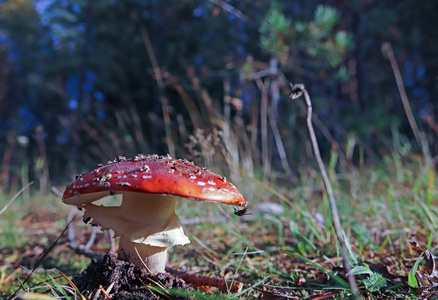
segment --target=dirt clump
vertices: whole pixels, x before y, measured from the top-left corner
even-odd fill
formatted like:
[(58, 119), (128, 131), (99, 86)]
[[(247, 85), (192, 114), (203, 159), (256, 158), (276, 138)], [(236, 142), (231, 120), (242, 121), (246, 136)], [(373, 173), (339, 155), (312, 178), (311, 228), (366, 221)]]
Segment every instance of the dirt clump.
[[(112, 283), (113, 285), (109, 293), (112, 300), (121, 299), (119, 300), (138, 299), (169, 299), (157, 291), (153, 291), (146, 286), (153, 286), (159, 288), (156, 283), (159, 283), (167, 289), (177, 289), (189, 291), (193, 291), (192, 287), (186, 284), (184, 280), (171, 274), (165, 273), (159, 273), (155, 275), (150, 274), (144, 269), (137, 267), (129, 262), (118, 259), (115, 254), (106, 254), (102, 260), (94, 261), (84, 270), (80, 274), (73, 277), (73, 281), (83, 295), (88, 298), (91, 293), (95, 294), (102, 286), (105, 291)], [(172, 295), (171, 299), (187, 299), (189, 298)], [(101, 294), (102, 298), (105, 295)]]

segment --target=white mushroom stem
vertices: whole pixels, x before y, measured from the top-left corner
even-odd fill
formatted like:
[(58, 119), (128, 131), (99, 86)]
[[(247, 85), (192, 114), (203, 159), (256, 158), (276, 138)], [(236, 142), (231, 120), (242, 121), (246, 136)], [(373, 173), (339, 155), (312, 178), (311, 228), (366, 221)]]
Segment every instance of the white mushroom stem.
[(131, 242), (130, 240), (123, 236), (120, 237), (118, 255), (120, 259), (128, 261), (138, 266), (142, 267), (146, 267), (147, 270), (152, 273), (161, 273), (165, 272), (165, 268), (167, 261), (167, 247), (159, 247), (147, 245), (144, 244)]
[(174, 245), (183, 245), (189, 243), (188, 239), (184, 234), (179, 219), (175, 213), (176, 197), (141, 193), (124, 192), (121, 207), (109, 207), (97, 206), (93, 204), (87, 204), (84, 206), (85, 210), (84, 219), (92, 218), (91, 224), (101, 226), (102, 230), (109, 229), (113, 229), (116, 234), (120, 236), (119, 253), (119, 257), (129, 261), (140, 267), (144, 267), (144, 263), (152, 273), (164, 272), (167, 258), (167, 247)]

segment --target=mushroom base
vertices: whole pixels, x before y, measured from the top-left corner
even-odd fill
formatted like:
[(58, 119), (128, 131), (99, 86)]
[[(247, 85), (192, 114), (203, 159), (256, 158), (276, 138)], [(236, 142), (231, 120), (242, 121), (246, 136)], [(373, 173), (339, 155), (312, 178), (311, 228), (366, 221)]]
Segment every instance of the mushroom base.
[[(88, 267), (78, 274), (74, 275), (72, 280), (83, 296), (87, 299), (94, 299), (97, 291), (102, 289), (106, 290), (111, 289), (111, 299), (167, 299), (158, 295), (145, 286), (145, 283), (151, 286), (155, 286), (158, 281), (162, 288), (164, 286), (169, 289), (179, 289), (185, 291), (191, 291), (194, 289), (183, 281), (184, 280), (169, 273), (165, 273), (151, 274), (147, 272), (145, 268), (139, 268), (128, 262), (117, 258), (115, 254), (106, 254), (102, 260), (92, 261)], [(173, 296), (177, 299), (186, 299), (185, 297), (181, 297)], [(99, 299), (105, 298), (103, 294)], [(148, 280), (150, 277), (153, 281)]]
[(139, 267), (144, 268), (146, 267), (150, 273), (154, 274), (159, 273), (164, 273), (167, 260), (167, 247), (160, 247), (131, 242), (130, 240), (122, 236), (120, 238), (118, 255), (119, 259), (128, 261)]

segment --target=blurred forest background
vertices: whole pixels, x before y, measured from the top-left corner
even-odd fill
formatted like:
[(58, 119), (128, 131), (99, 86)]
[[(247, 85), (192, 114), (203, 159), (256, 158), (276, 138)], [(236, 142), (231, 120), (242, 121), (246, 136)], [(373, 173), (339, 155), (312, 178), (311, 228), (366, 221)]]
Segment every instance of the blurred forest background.
[[(405, 113), (388, 55), (392, 49), (398, 63), (413, 113), (431, 156), (438, 153), (437, 96), (438, 80), (438, 27), (434, 26), (438, 12), (438, 1), (363, 0), (299, 1), (242, 0), (238, 1), (212, 0), (127, 1), (103, 0), (7, 0), (0, 3), (0, 192), (13, 191), (34, 179), (43, 193), (53, 184), (62, 184), (71, 180), (73, 175), (120, 155), (132, 156), (138, 153), (156, 153), (188, 158), (210, 167), (241, 170), (262, 180), (295, 176), (300, 169), (314, 164), (305, 124), (305, 108), (301, 101), (293, 102), (289, 97), (289, 83), (304, 83), (312, 98), (318, 134), (325, 159), (334, 148), (347, 164), (374, 163), (393, 149), (421, 151)], [(389, 42), (386, 53), (382, 53), (382, 44)]]

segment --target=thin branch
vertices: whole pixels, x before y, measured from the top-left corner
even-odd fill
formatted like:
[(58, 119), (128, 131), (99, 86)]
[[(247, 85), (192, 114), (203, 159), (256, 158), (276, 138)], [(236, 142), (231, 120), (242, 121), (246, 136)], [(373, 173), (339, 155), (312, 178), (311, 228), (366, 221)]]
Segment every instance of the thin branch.
[(242, 291), (243, 287), (243, 283), (232, 280), (225, 280), (224, 278), (212, 276), (208, 276), (192, 273), (186, 272), (172, 268), (173, 267), (166, 266), (166, 271), (172, 274), (181, 278), (188, 283), (190, 283), (199, 286), (205, 286), (216, 287), (221, 290), (230, 292), (231, 293), (237, 293)]
[(21, 286), (15, 290), (15, 291), (12, 295), (8, 300), (10, 300), (15, 299), (17, 294), (20, 290), (20, 289), (24, 288), (25, 283), (29, 280), (37, 268), (38, 267), (39, 267), (42, 262), (53, 249), (56, 245), (61, 237), (62, 237), (69, 227), (77, 215), (76, 215), (74, 216), (73, 216), (70, 222), (68, 222), (66, 226), (60, 234), (50, 246), (49, 248), (42, 253), (34, 265), (31, 271), (21, 284)]
[(256, 82), (261, 94), (260, 115), (261, 125), (262, 153), (262, 157), (264, 176), (267, 177), (270, 172), (271, 168), (270, 154), (269, 149), (268, 124), (268, 97), (269, 79), (265, 79), (263, 82), (260, 78)]
[(97, 227), (92, 226), (90, 237), (86, 245), (84, 246), (83, 247), (84, 250), (88, 251), (92, 246), (93, 245), (96, 238), (97, 232)]
[[(69, 242), (68, 247), (75, 251), (76, 253), (84, 255), (91, 258), (99, 258), (103, 256), (89, 249), (94, 243), (96, 237), (97, 231), (97, 227), (92, 227), (92, 229), (89, 240), (86, 245), (79, 244), (76, 240), (76, 232), (73, 224), (68, 227), (68, 240)], [(70, 225), (77, 214), (77, 208), (73, 206), (70, 210), (65, 221)], [(108, 230), (108, 236), (110, 243), (111, 248), (110, 249), (110, 253), (115, 253), (115, 244), (114, 240), (113, 235), (114, 234), (112, 230)], [(62, 193), (55, 187), (52, 187), (51, 190), (56, 196), (62, 197)]]
[(404, 110), (416, 140), (426, 158), (430, 157), (428, 148), (415, 120), (414, 114), (413, 114), (406, 91), (404, 86), (403, 81), (399, 67), (392, 48), (391, 44), (387, 42), (382, 44), (382, 51), (383, 55), (387, 57), (390, 62), (394, 75)]
[[(90, 236), (90, 239), (86, 245), (82, 245), (76, 241), (76, 232), (73, 224), (68, 227), (68, 235), (67, 235), (69, 243), (68, 242), (68, 247), (75, 251), (76, 253), (84, 255), (91, 258), (99, 258), (103, 256), (89, 249), (94, 242), (96, 234), (96, 229), (97, 228), (93, 227), (92, 232)], [(71, 224), (75, 217), (78, 215), (76, 206), (69, 211), (66, 219), (67, 223)], [(93, 233), (94, 230), (94, 235)]]
[(347, 272), (350, 286), (355, 295), (357, 292), (357, 284), (354, 276), (350, 274), (351, 267), (348, 258), (348, 254), (344, 238), (343, 231), (338, 212), (336, 201), (330, 181), (320, 153), (318, 142), (316, 136), (312, 123), (312, 103), (309, 95), (303, 84), (291, 85), (292, 90), (290, 96), (293, 100), (297, 99), (304, 94), (304, 97), (307, 108), (307, 115), (306, 120), (310, 138), (315, 158), (317, 162), (319, 170), (320, 170), (324, 186), (326, 190), (332, 215), (335, 230), (342, 252), (344, 260), (344, 266)]
[(52, 193), (58, 197), (60, 197), (61, 198), (63, 194), (59, 189), (54, 186), (52, 186), (51, 189)]
[(274, 114), (272, 104), (267, 110), (267, 115), (271, 128), (277, 148), (278, 154), (280, 158), (283, 168), (284, 172), (289, 176), (291, 174), (291, 170), (289, 165), (285, 148), (282, 139), (281, 135), (280, 130), (278, 127), (276, 119)]
[(208, 0), (212, 3), (220, 7), (225, 11), (235, 16), (245, 22), (253, 26), (254, 26), (254, 22), (247, 17), (242, 11), (238, 9), (226, 2), (222, 0)]
[[(169, 154), (173, 157), (175, 157), (175, 147), (172, 136), (171, 126), (170, 113), (166, 96), (164, 96), (164, 84), (162, 72), (160, 67), (148, 33), (145, 26), (139, 22), (141, 34), (144, 43), (151, 62), (156, 80), (159, 88), (159, 97), (162, 107), (163, 119), (165, 126), (166, 143), (168, 147)], [(137, 16), (137, 19), (140, 20), (140, 17)]]
[(13, 202), (17, 197), (31, 185), (34, 183), (32, 182), (30, 182), (27, 184), (14, 195), (11, 199), (4, 207), (0, 212), (0, 214), (1, 216)]

